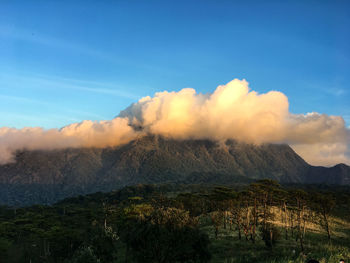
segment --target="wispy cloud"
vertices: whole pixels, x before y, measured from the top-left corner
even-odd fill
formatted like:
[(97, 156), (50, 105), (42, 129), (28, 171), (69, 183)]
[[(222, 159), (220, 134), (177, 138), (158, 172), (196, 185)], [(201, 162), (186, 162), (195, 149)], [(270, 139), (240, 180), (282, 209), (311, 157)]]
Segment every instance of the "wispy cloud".
[[(34, 74), (28, 75), (20, 75), (0, 74), (3, 80), (14, 83), (21, 82), (41, 87), (57, 89), (63, 89), (76, 90), (78, 91), (96, 93), (110, 95), (118, 97), (130, 99), (134, 100), (139, 98), (140, 96), (136, 94), (125, 91), (130, 90), (130, 86), (123, 86), (118, 84), (102, 82), (94, 81), (85, 81), (77, 79), (73, 79), (61, 77)], [(11, 99), (26, 100), (26, 98), (16, 96)], [(8, 95), (1, 95), (10, 97), (12, 97)], [(30, 100), (34, 103), (36, 101)]]
[(30, 81), (39, 85), (54, 88), (65, 89), (76, 90), (85, 92), (89, 92), (103, 94), (116, 96), (131, 99), (135, 99), (139, 97), (123, 90), (128, 90), (127, 86), (122, 89), (113, 89), (112, 86), (104, 83), (99, 83), (93, 82), (91, 83), (85, 82), (85, 85), (79, 84), (72, 82), (66, 81), (62, 79), (45, 77), (29, 77)]
[(36, 104), (47, 105), (51, 105), (47, 102), (45, 102), (37, 100), (30, 98), (25, 97), (17, 96), (10, 95), (0, 94), (0, 98), (4, 100), (9, 100), (24, 103)]
[[(21, 29), (15, 27), (5, 26), (1, 25), (0, 28), (0, 36), (4, 37), (23, 41), (38, 44), (56, 48), (68, 50), (76, 52), (79, 54), (83, 54), (105, 60), (109, 60), (114, 62), (118, 62), (112, 59), (109, 55), (92, 48), (88, 47), (87, 46), (62, 39), (53, 37), (36, 32), (31, 30)], [(120, 61), (122, 63), (126, 61)]]
[[(27, 104), (31, 104), (44, 106), (56, 109), (56, 111), (68, 113), (70, 115), (49, 115), (52, 116), (58, 116), (59, 119), (61, 119), (73, 121), (81, 121), (81, 119), (71, 117), (71, 114), (83, 116), (90, 116), (91, 118), (95, 118), (101, 120), (107, 119), (107, 117), (94, 113), (74, 109), (66, 108), (62, 108), (62, 106), (51, 102), (43, 101), (38, 100), (26, 97), (8, 95), (0, 94), (0, 99), (5, 100), (9, 100), (18, 103)], [(34, 119), (29, 115), (10, 113), (6, 112), (1, 116), (13, 114), (12, 115), (12, 116), (31, 120), (43, 120), (47, 121), (49, 119), (39, 118), (34, 118)]]
[(334, 96), (341, 96), (345, 94), (346, 92), (346, 90), (341, 88), (333, 87), (335, 88), (330, 88), (328, 91), (328, 93)]
[(137, 61), (128, 59), (125, 59), (122, 55), (113, 53), (113, 54), (103, 51), (97, 49), (87, 45), (69, 40), (54, 37), (47, 35), (31, 30), (9, 26), (4, 25), (0, 25), (0, 37), (12, 39), (45, 46), (57, 49), (66, 50), (77, 54), (81, 54), (104, 61), (121, 66), (127, 66), (135, 68), (139, 68), (173, 75), (179, 75), (176, 71), (163, 66), (152, 65), (141, 61)]
[[(39, 123), (56, 124), (58, 120), (59, 121), (62, 121), (68, 123), (73, 122), (77, 122), (81, 121), (80, 119), (72, 117), (69, 115), (50, 114), (43, 116), (35, 116), (31, 114), (27, 114), (7, 112), (0, 112), (2, 118), (7, 117), (4, 119), (15, 119), (19, 122), (30, 122), (31, 124), (35, 123)], [(0, 124), (0, 129), (2, 126), (0, 122)], [(24, 125), (19, 125), (22, 126)]]
[(305, 81), (301, 81), (300, 84), (303, 87), (308, 90), (312, 90), (315, 91), (312, 97), (307, 98), (312, 99), (316, 97), (317, 96), (316, 91), (321, 91), (321, 92), (318, 96), (319, 100), (322, 96), (326, 95), (328, 96), (330, 95), (336, 97), (342, 96), (348, 94), (348, 90), (345, 87), (345, 86), (344, 82), (338, 79), (335, 79), (331, 81), (322, 81), (324, 82), (316, 81), (310, 81), (312, 80)]

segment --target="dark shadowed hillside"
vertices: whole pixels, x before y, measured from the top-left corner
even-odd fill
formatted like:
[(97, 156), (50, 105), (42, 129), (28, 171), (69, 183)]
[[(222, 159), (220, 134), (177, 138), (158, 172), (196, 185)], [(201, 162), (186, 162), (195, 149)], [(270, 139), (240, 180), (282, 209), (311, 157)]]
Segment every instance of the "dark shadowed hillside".
[(350, 168), (345, 165), (338, 165), (332, 168), (316, 167), (310, 166), (287, 145), (277, 145), (267, 144), (258, 146), (230, 141), (221, 144), (207, 140), (186, 140), (182, 141), (153, 136), (141, 138), (121, 147), (98, 149), (94, 148), (84, 149), (72, 149), (49, 151), (25, 151), (17, 153), (16, 162), (0, 166), (0, 190), (1, 203), (14, 204), (50, 203), (66, 197), (99, 191), (108, 191), (128, 185), (143, 183), (162, 183), (169, 182), (226, 184), (242, 182), (246, 183), (252, 180), (266, 178), (274, 179), (282, 183), (313, 183), (350, 184)]

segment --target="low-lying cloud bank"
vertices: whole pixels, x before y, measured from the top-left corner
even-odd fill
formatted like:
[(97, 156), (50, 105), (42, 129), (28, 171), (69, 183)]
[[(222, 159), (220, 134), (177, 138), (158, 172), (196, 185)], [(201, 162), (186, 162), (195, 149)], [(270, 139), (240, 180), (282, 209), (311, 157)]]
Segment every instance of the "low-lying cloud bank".
[(144, 97), (120, 113), (120, 115), (112, 120), (99, 122), (87, 121), (72, 124), (59, 129), (44, 130), (40, 128), (33, 128), (15, 129), (4, 127), (0, 129), (0, 165), (13, 161), (15, 151), (27, 149), (32, 150), (57, 149), (71, 147), (98, 147), (117, 146), (150, 133), (178, 139), (208, 139), (219, 140), (234, 139), (250, 143), (287, 143), (308, 162), (314, 165), (323, 165), (327, 166), (342, 163), (350, 164), (349, 150), (350, 144), (350, 130), (346, 128), (343, 118), (339, 116), (330, 116), (318, 113), (298, 114), (290, 114), (288, 99), (283, 93), (276, 91), (260, 94), (254, 91), (250, 91), (246, 81), (235, 79), (227, 84), (219, 86), (212, 94), (201, 94), (190, 88), (183, 89), (178, 92), (157, 92), (154, 97)]

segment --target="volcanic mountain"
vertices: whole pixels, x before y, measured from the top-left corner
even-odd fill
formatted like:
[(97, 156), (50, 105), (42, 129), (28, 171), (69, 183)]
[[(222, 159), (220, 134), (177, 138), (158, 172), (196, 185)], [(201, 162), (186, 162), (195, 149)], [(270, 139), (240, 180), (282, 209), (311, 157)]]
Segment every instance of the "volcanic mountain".
[(222, 184), (245, 183), (260, 179), (268, 178), (276, 180), (282, 183), (319, 183), (346, 185), (350, 185), (350, 166), (340, 164), (330, 168), (322, 167), (315, 167), (308, 164), (287, 145), (268, 144), (256, 145), (243, 143), (231, 140), (221, 143), (208, 140), (182, 140), (168, 139), (158, 136), (145, 136), (122, 146), (111, 148), (86, 148), (45, 151), (20, 151), (16, 153), (16, 161), (11, 163), (0, 166), (0, 204), (19, 205), (26, 205), (36, 203), (51, 203), (67, 197), (100, 191), (109, 191), (129, 185), (148, 183), (157, 183)]

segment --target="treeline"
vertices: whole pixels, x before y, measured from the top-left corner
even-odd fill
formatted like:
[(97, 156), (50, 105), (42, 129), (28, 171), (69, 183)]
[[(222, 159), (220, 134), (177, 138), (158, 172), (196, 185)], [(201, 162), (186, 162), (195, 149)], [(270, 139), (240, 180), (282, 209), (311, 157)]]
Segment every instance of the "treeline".
[(325, 235), (328, 242), (333, 240), (333, 231), (330, 219), (333, 211), (342, 207), (350, 208), (350, 194), (346, 191), (323, 191), (281, 187), (277, 182), (270, 180), (262, 180), (240, 189), (228, 187), (210, 187), (198, 186), (191, 188), (187, 186), (182, 190), (171, 185), (156, 186), (144, 185), (129, 187), (110, 193), (100, 193), (68, 199), (51, 206), (35, 206), (24, 208), (0, 207), (0, 262), (154, 262), (209, 262), (213, 256), (211, 249), (212, 243), (219, 239), (222, 232), (231, 232), (238, 242), (251, 243), (252, 250), (261, 239), (268, 250), (273, 251), (280, 240), (288, 240), (294, 242), (301, 252), (305, 251), (305, 237), (309, 231), (320, 229)]

